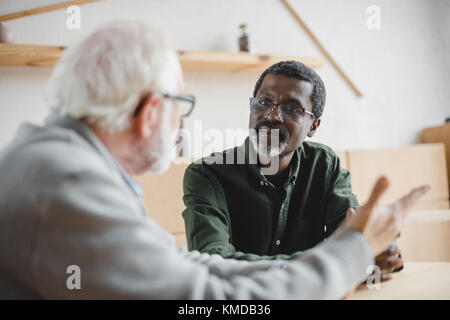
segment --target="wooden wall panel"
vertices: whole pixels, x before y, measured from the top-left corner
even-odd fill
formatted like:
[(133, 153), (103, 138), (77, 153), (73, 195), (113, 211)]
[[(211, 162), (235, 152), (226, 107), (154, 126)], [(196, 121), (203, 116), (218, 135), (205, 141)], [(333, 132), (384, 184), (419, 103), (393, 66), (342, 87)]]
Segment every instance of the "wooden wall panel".
[(168, 171), (161, 174), (148, 173), (134, 178), (142, 185), (144, 195), (143, 197), (149, 215), (159, 223), (163, 229), (172, 233), (185, 233), (184, 221), (182, 217), (182, 212), (185, 208), (182, 198), (183, 194), (183, 176), (188, 164), (172, 164)]
[(178, 247), (183, 247), (187, 248), (187, 242), (186, 235), (183, 231), (183, 233), (174, 233), (173, 235), (175, 238), (177, 248)]
[(348, 151), (347, 155), (349, 168), (352, 175), (352, 180), (353, 192), (358, 195), (359, 203), (364, 203), (367, 199), (372, 188), (377, 178), (382, 175), (386, 175), (391, 180), (391, 185), (382, 201), (384, 203), (389, 203), (399, 198), (408, 192), (412, 187), (424, 184), (430, 184), (432, 188), (418, 203), (416, 209), (426, 210), (442, 208), (449, 199), (448, 188), (447, 173), (445, 159), (445, 150), (443, 144), (420, 144), (410, 146), (392, 149), (360, 150)]
[(431, 262), (436, 262), (445, 261), (450, 262), (450, 210), (442, 210), (440, 211), (430, 211), (418, 213), (411, 213), (407, 223), (400, 237), (397, 242), (402, 252), (403, 259), (406, 261)]
[(349, 170), (347, 154), (347, 151), (335, 151), (336, 155), (339, 157), (341, 164), (342, 168)]
[(421, 138), (422, 142), (427, 143), (438, 143), (440, 142), (445, 144), (446, 152), (447, 173), (449, 184), (450, 182), (450, 122), (438, 127), (427, 128), (422, 131)]
[(415, 205), (414, 209), (417, 211), (428, 211), (441, 210), (445, 210), (450, 208), (450, 203), (447, 199), (447, 201), (441, 201), (429, 202), (419, 203)]

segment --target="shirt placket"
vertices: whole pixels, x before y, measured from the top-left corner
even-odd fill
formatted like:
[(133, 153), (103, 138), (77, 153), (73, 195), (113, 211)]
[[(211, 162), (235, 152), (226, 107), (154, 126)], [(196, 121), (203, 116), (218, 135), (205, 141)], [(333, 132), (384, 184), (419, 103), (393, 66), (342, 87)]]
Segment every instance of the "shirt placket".
[(289, 208), (290, 200), (290, 196), (292, 188), (292, 183), (290, 183), (284, 187), (284, 196), (281, 205), (278, 217), (278, 220), (275, 233), (272, 241), (271, 254), (275, 255), (276, 254), (282, 253), (283, 241), (286, 230)]

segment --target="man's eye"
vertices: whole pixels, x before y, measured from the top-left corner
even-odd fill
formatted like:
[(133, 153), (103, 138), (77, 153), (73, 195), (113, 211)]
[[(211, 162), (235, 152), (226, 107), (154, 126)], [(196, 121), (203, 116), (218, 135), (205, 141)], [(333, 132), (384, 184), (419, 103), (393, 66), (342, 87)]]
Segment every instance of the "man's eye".
[(261, 100), (259, 102), (260, 105), (265, 107), (269, 107), (273, 104), (269, 101)]
[(292, 106), (284, 106), (284, 110), (289, 113), (300, 113), (300, 114), (304, 111), (301, 108)]

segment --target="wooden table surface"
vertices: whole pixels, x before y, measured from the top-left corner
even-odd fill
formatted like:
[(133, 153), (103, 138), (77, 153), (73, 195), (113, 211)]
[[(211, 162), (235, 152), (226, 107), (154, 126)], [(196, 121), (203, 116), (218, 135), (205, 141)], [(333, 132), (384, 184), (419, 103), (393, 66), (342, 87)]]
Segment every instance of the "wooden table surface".
[(441, 299), (450, 300), (450, 262), (406, 262), (403, 270), (393, 275), (393, 279), (386, 282), (382, 282), (379, 289), (374, 288), (370, 290), (365, 284), (360, 286), (353, 294), (348, 297), (352, 300), (371, 300), (412, 299), (425, 300), (430, 299), (443, 300)]

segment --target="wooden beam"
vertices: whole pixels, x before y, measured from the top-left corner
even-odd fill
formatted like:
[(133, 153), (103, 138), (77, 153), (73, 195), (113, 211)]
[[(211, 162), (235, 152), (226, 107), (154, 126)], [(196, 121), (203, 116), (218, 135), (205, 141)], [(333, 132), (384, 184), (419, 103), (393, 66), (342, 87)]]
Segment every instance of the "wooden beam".
[[(180, 62), (184, 71), (203, 71), (226, 72), (261, 72), (274, 63), (284, 60), (297, 60), (302, 62), (312, 68), (316, 68), (322, 65), (322, 60), (319, 58), (315, 58), (284, 56), (255, 55), (247, 53), (213, 52), (215, 51), (180, 51)], [(0, 65), (33, 66), (52, 66), (60, 59), (65, 47), (37, 45), (29, 45), (5, 43), (0, 43)]]
[(325, 56), (327, 59), (333, 66), (345, 81), (351, 88), (358, 97), (363, 97), (361, 92), (346, 74), (343, 70), (337, 63), (328, 51), (322, 44), (316, 36), (312, 31), (301, 18), (287, 0), (281, 0), (284, 5), (293, 16), (300, 25), (319, 49)]
[(50, 5), (45, 7), (37, 8), (19, 12), (0, 16), (0, 22), (19, 18), (28, 16), (47, 12), (62, 9), (68, 7), (72, 5), (80, 5), (92, 2), (100, 1), (98, 0), (78, 0), (76, 1), (68, 1), (63, 3), (59, 3), (54, 5)]

